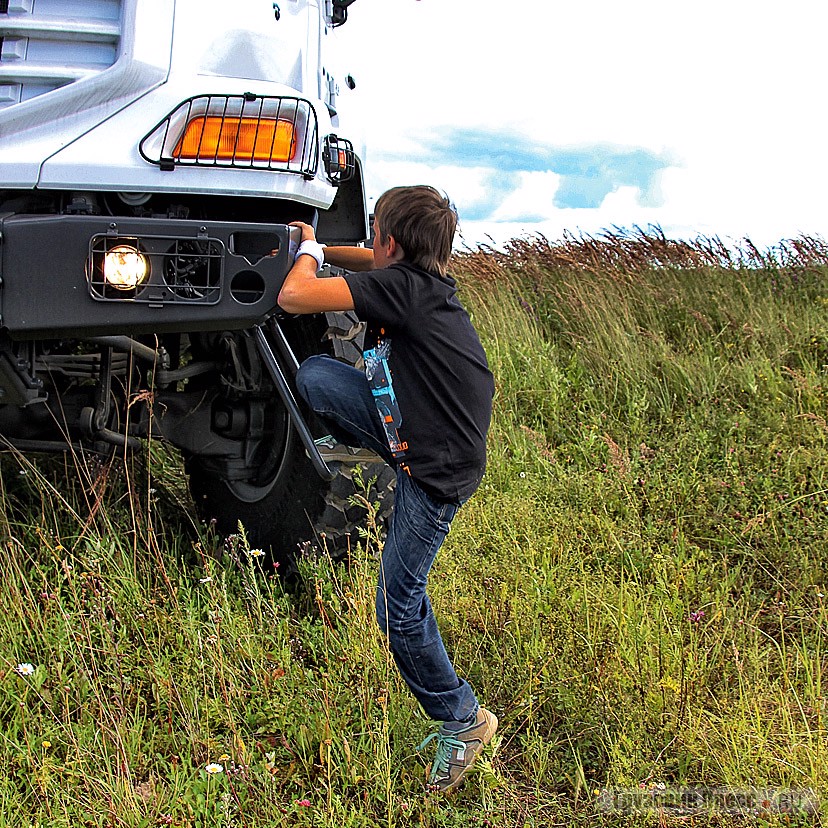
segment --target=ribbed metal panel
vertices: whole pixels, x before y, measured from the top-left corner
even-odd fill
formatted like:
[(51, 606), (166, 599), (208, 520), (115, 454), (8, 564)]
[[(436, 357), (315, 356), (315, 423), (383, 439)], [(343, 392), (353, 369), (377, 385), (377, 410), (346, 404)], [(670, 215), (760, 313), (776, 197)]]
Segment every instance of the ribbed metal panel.
[(118, 57), (121, 37), (121, 14), (122, 0), (0, 0), (0, 110), (102, 71), (115, 63)]

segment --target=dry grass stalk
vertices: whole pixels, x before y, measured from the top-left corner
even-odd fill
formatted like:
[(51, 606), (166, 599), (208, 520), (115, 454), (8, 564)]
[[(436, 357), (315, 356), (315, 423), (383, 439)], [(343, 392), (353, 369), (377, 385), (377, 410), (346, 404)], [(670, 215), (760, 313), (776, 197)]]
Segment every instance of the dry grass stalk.
[(750, 238), (744, 238), (729, 246), (718, 237), (698, 237), (692, 240), (669, 239), (660, 227), (651, 225), (646, 228), (635, 226), (630, 229), (616, 227), (602, 231), (599, 235), (564, 233), (561, 239), (552, 242), (541, 234), (517, 238), (506, 243), (501, 251), (489, 246), (455, 254), (464, 271), (472, 274), (484, 281), (503, 278), (503, 270), (517, 270), (524, 274), (540, 271), (585, 271), (606, 276), (625, 277), (656, 268), (673, 268), (776, 269), (781, 267), (801, 271), (828, 266), (828, 243), (819, 237), (803, 236), (782, 241), (767, 250), (760, 250)]
[(814, 413), (806, 413), (804, 414), (798, 415), (798, 419), (804, 419), (812, 421), (816, 423), (819, 427), (828, 432), (828, 421), (823, 417)]
[(628, 476), (630, 471), (630, 460), (628, 452), (617, 444), (610, 435), (605, 433), (602, 438), (608, 447), (609, 451), (609, 459), (610, 465), (618, 471), (624, 477)]
[(639, 446), (639, 455), (642, 460), (647, 460), (651, 459), (656, 456), (656, 451), (648, 446), (642, 441)]

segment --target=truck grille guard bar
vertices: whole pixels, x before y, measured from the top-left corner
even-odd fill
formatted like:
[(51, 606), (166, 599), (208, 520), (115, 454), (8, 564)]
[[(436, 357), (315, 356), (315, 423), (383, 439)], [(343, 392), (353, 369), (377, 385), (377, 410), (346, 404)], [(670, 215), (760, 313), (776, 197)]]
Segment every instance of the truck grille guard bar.
[[(253, 333), (260, 355), (287, 410), (291, 421), (294, 426), (315, 470), (323, 480), (330, 481), (336, 476), (323, 459), (302, 415), (292, 391), (261, 326), (254, 326)], [(288, 363), (294, 373), (298, 366), (298, 362), (277, 320), (271, 318), (270, 327), (281, 355)]]

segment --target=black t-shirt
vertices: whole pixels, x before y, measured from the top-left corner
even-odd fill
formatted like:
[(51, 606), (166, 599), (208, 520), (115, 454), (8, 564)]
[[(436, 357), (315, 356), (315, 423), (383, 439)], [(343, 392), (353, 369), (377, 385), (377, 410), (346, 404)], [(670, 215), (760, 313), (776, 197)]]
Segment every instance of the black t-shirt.
[(424, 490), (438, 500), (459, 502), (473, 494), (482, 479), (486, 462), (486, 437), (490, 422), (494, 383), (483, 348), (469, 317), (457, 298), (455, 281), (404, 263), (397, 263), (385, 269), (345, 274), (358, 316), (367, 323), (365, 342), (366, 372), (395, 458)]

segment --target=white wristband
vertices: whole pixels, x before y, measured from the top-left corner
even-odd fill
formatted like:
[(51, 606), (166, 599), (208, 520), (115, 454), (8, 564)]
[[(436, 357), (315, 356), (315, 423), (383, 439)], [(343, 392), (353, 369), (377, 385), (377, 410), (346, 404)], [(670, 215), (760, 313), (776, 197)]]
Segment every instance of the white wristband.
[(321, 244), (314, 240), (305, 240), (300, 245), (296, 253), (295, 260), (298, 260), (299, 256), (304, 254), (309, 255), (315, 259), (317, 263), (317, 270), (322, 268), (324, 261), (324, 253), (323, 249), (325, 245)]

